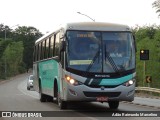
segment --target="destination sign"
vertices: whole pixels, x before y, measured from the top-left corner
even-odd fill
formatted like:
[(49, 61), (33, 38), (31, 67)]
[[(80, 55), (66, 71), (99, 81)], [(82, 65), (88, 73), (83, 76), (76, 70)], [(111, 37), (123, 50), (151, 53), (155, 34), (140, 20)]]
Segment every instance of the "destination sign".
[(77, 34), (77, 37), (80, 38), (88, 38), (93, 37), (93, 34)]

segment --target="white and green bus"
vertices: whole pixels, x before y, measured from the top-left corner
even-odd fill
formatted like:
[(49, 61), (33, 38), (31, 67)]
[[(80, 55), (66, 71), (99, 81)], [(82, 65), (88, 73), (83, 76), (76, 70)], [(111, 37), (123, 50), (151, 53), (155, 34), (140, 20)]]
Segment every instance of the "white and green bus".
[(43, 102), (53, 99), (52, 100), (56, 101), (61, 109), (67, 108), (68, 102), (78, 101), (85, 102), (108, 102), (110, 108), (117, 109), (120, 101), (134, 101), (135, 85), (136, 68), (135, 55), (136, 49), (135, 40), (130, 28), (125, 25), (107, 23), (93, 22), (81, 22), (79, 23), (69, 23), (61, 27), (57, 30), (42, 37), (35, 42), (34, 55), (33, 67), (34, 83), (34, 89), (39, 92), (40, 101)]

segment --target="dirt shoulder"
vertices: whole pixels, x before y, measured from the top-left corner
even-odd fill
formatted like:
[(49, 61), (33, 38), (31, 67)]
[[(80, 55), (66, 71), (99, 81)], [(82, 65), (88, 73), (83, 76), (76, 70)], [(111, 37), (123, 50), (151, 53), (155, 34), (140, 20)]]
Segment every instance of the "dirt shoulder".
[(12, 77), (8, 77), (7, 79), (0, 79), (0, 84), (4, 84), (5, 83), (16, 79), (23, 76), (28, 76), (26, 75), (30, 76), (28, 75), (32, 74), (32, 72), (28, 72), (30, 73), (25, 73), (17, 75)]

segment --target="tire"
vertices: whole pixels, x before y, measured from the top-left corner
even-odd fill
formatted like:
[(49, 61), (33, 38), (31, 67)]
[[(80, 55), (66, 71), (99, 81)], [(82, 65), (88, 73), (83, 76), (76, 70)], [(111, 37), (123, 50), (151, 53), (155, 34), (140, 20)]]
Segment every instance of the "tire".
[(58, 104), (58, 86), (56, 81), (54, 84), (54, 85), (53, 89), (54, 87), (53, 94), (54, 92), (53, 98), (53, 102), (57, 104)]
[(118, 109), (119, 105), (119, 101), (110, 101), (108, 102), (110, 109)]
[(47, 96), (47, 102), (53, 102), (53, 97), (49, 96)]
[(57, 100), (59, 108), (62, 109), (67, 109), (67, 102), (62, 100), (61, 99), (59, 93), (58, 96), (58, 102)]
[(47, 96), (46, 95), (42, 93), (41, 87), (40, 86), (39, 95), (40, 102), (46, 102), (47, 98)]
[(54, 84), (54, 88), (53, 86), (54, 90), (54, 92), (53, 101), (58, 104), (59, 108), (62, 109), (67, 109), (67, 102), (62, 100), (60, 96), (60, 93), (58, 91), (58, 85), (56, 81)]

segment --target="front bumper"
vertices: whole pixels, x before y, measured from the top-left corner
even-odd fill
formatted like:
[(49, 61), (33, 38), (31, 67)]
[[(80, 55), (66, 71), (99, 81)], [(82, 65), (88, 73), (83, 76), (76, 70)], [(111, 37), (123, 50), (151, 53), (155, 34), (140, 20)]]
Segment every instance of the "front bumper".
[(97, 97), (107, 97), (108, 99), (108, 101), (133, 101), (134, 99), (135, 87), (135, 83), (132, 85), (127, 87), (122, 85), (120, 85), (114, 88), (102, 88), (104, 89), (98, 88), (92, 88), (85, 85), (74, 86), (69, 84), (68, 83), (67, 88), (65, 88), (63, 92), (64, 92), (64, 96), (63, 97), (64, 101), (97, 101)]

